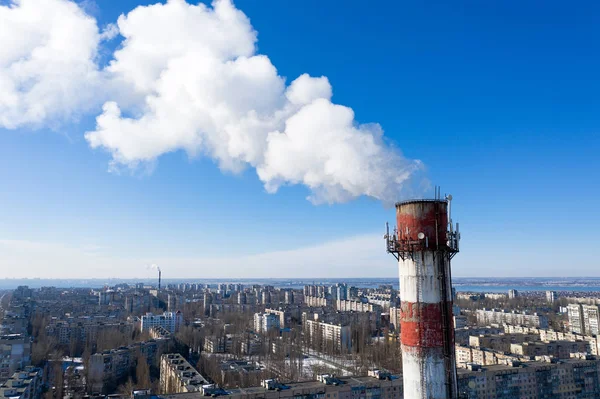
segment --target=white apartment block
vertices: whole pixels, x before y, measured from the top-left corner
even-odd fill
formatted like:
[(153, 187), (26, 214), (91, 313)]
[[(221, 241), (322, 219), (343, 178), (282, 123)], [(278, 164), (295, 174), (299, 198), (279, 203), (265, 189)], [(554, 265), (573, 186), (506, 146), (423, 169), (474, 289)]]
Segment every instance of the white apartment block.
[(344, 326), (340, 325), (326, 323), (315, 320), (305, 320), (305, 330), (309, 335), (311, 343), (317, 342), (315, 340), (320, 339), (324, 348), (331, 347), (337, 351), (342, 352), (348, 351), (351, 347), (351, 330), (349, 325)]
[(476, 311), (477, 323), (480, 325), (488, 325), (495, 324), (500, 325), (504, 324), (525, 326), (530, 327), (548, 328), (548, 321), (547, 317), (536, 313), (532, 314), (494, 310), (478, 309)]
[[(380, 314), (383, 310), (383, 307), (381, 305), (373, 303), (349, 300), (338, 300), (335, 302), (336, 310), (341, 311), (367, 312), (375, 312)], [(389, 307), (389, 301), (388, 303), (388, 309)]]
[(161, 356), (160, 369), (160, 389), (161, 393), (166, 394), (196, 392), (201, 392), (203, 385), (210, 384), (192, 365), (179, 354), (164, 354)]
[(558, 296), (556, 291), (546, 291), (546, 298), (547, 302), (552, 303), (556, 301)]
[(179, 311), (177, 312), (165, 312), (161, 315), (155, 315), (152, 313), (148, 313), (141, 317), (141, 331), (149, 331), (153, 327), (163, 327), (171, 333), (177, 332), (183, 323), (183, 314)]
[(20, 334), (11, 334), (0, 336), (0, 384), (8, 379), (18, 370), (30, 364), (31, 360), (31, 341), (28, 336)]
[(281, 327), (280, 320), (280, 316), (276, 314), (272, 313), (255, 313), (254, 318), (254, 328), (255, 332), (260, 333), (265, 333), (275, 328), (278, 329)]
[(599, 331), (599, 309), (598, 305), (582, 305), (582, 309), (584, 324), (584, 328), (586, 335), (598, 335)]
[(569, 304), (567, 307), (568, 318), (571, 331), (578, 334), (585, 334), (584, 322), (583, 315), (582, 304)]

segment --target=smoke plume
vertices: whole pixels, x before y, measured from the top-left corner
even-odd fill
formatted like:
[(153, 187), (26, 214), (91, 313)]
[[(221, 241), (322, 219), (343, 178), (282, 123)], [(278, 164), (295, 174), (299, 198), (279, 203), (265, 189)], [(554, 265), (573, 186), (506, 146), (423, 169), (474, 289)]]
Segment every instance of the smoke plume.
[(148, 265), (147, 264), (146, 269), (151, 270), (155, 270), (160, 272), (161, 270), (159, 266), (155, 264), (150, 264), (152, 265)]
[[(282, 186), (302, 184), (310, 190), (309, 199), (314, 203), (334, 203), (348, 201), (363, 195), (386, 201), (398, 199), (413, 175), (422, 168), (422, 163), (404, 157), (398, 149), (386, 143), (381, 126), (375, 123), (361, 124), (355, 121), (353, 109), (332, 102), (332, 87), (327, 77), (299, 76), (288, 84), (267, 56), (256, 52), (257, 35), (248, 18), (228, 0), (215, 0), (210, 7), (203, 4), (192, 5), (183, 0), (138, 7), (118, 19), (116, 26), (110, 25), (101, 33), (94, 19), (83, 12), (76, 4), (66, 0), (47, 0), (48, 7), (60, 7), (61, 12), (45, 13), (36, 9), (35, 0), (14, 0), (13, 6), (0, 6), (0, 43), (10, 43), (14, 35), (27, 37), (26, 45), (0, 50), (0, 89), (7, 88), (7, 94), (0, 94), (0, 125), (9, 128), (70, 118), (94, 102), (90, 99), (106, 98), (93, 130), (84, 134), (91, 147), (106, 150), (111, 156), (110, 168), (132, 168), (154, 162), (163, 154), (183, 150), (191, 157), (206, 156), (214, 160), (222, 171), (237, 173), (249, 167), (253, 168), (269, 193), (276, 193)], [(114, 36), (117, 29), (123, 40), (106, 67), (100, 68), (95, 59), (103, 40)], [(48, 54), (57, 46), (61, 52), (57, 55), (41, 57), (36, 53), (46, 45)], [(19, 73), (22, 63), (33, 64)], [(42, 15), (49, 21), (39, 24)], [(7, 20), (11, 28), (1, 28)], [(66, 29), (63, 21), (71, 23)]]

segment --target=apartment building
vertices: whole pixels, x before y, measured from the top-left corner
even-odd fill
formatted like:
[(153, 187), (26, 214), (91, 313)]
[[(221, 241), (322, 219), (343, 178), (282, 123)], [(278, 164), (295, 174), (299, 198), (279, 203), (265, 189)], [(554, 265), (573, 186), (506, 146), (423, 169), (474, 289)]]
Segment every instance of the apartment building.
[(466, 316), (462, 315), (454, 315), (453, 318), (454, 328), (457, 329), (467, 327), (468, 324), (468, 320)]
[(210, 384), (192, 365), (179, 354), (164, 354), (161, 356), (160, 369), (160, 392), (164, 394), (178, 393), (199, 392), (202, 390), (202, 386)]
[(527, 342), (510, 344), (510, 352), (517, 355), (534, 357), (537, 356), (550, 356), (559, 359), (566, 359), (570, 358), (570, 355), (576, 353), (586, 353), (587, 345), (584, 341), (563, 341), (539, 342)]
[(600, 354), (600, 340), (598, 337), (594, 336), (583, 335), (571, 332), (562, 332), (549, 329), (541, 329), (533, 327), (511, 326), (505, 325), (504, 328), (506, 333), (512, 333), (539, 334), (539, 340), (544, 342), (557, 341), (571, 341), (569, 342), (581, 341), (586, 344), (586, 353), (593, 355), (597, 355)]
[(391, 306), (389, 310), (390, 318), (390, 326), (394, 331), (398, 332), (400, 331), (401, 309), (398, 307)]
[(307, 332), (312, 346), (320, 344), (321, 349), (330, 348), (337, 352), (346, 352), (350, 350), (351, 346), (351, 330), (349, 325), (331, 324), (315, 320), (306, 320), (304, 327), (306, 334)]
[(30, 365), (31, 361), (31, 340), (28, 336), (21, 334), (10, 334), (0, 336), (0, 383), (1, 383), (7, 380), (18, 370)]
[(596, 398), (600, 396), (599, 361), (589, 357), (580, 357), (559, 361), (528, 362), (524, 363), (515, 362), (510, 365), (497, 365), (485, 366), (473, 365), (468, 369), (458, 369), (458, 379), (459, 397), (466, 399), (498, 399), (503, 398), (540, 399), (544, 398), (565, 399)]
[[(381, 314), (384, 309), (381, 305), (373, 303), (367, 302), (358, 301), (350, 300), (336, 300), (335, 303), (336, 309), (339, 311), (367, 312), (369, 312)], [(388, 307), (389, 309), (389, 302)]]
[(548, 303), (552, 303), (556, 301), (558, 297), (558, 296), (556, 291), (546, 291), (546, 299)]
[(265, 308), (265, 313), (269, 314), (273, 314), (277, 316), (279, 319), (279, 324), (280, 328), (284, 328), (288, 324), (287, 322), (291, 317), (291, 315), (289, 311), (276, 309), (268, 308), (266, 310)]
[(55, 338), (60, 345), (68, 345), (74, 342), (80, 343), (93, 342), (97, 340), (99, 334), (103, 332), (118, 332), (128, 334), (132, 333), (134, 327), (132, 323), (120, 322), (105, 317), (95, 318), (87, 317), (67, 318), (62, 319), (56, 318), (52, 319), (48, 326), (46, 326), (46, 334), (51, 337)]
[(508, 353), (499, 352), (491, 349), (471, 347), (469, 346), (457, 345), (455, 346), (456, 360), (457, 368), (466, 368), (471, 364), (486, 365), (509, 364), (512, 362), (522, 360), (519, 356)]
[(152, 313), (147, 313), (141, 317), (141, 331), (149, 331), (153, 327), (160, 326), (168, 330), (169, 332), (174, 333), (178, 331), (183, 324), (183, 315), (180, 310), (176, 312), (165, 312), (161, 315), (155, 315)]
[(579, 334), (585, 334), (584, 320), (583, 313), (582, 305), (578, 303), (572, 303), (567, 306), (568, 319), (571, 332)]
[(488, 325), (495, 324), (500, 325), (504, 324), (515, 325), (521, 325), (531, 327), (548, 328), (548, 321), (547, 317), (536, 313), (532, 314), (515, 312), (515, 311), (508, 312), (503, 310), (502, 311), (496, 310), (478, 309), (476, 311), (477, 323), (480, 325)]
[[(338, 399), (403, 399), (403, 382), (401, 377), (388, 375), (380, 372), (379, 377), (366, 376), (362, 377), (336, 377), (327, 375), (318, 377), (317, 381), (297, 382), (284, 384), (272, 379), (262, 381), (261, 386), (227, 389), (227, 399)], [(178, 395), (160, 395), (166, 399), (177, 399)]]
[(249, 335), (245, 339), (241, 341), (240, 346), (240, 350), (242, 354), (249, 355), (254, 355), (260, 353), (262, 346), (262, 341), (258, 337)]
[(599, 305), (581, 305), (583, 317), (585, 335), (590, 335), (594, 336), (598, 335), (599, 331)]
[(334, 302), (331, 298), (324, 297), (318, 296), (304, 296), (304, 301), (307, 306), (314, 307), (326, 307), (333, 306)]
[(279, 330), (281, 326), (280, 321), (280, 316), (274, 313), (255, 313), (254, 318), (254, 328), (255, 332), (260, 333), (266, 333), (274, 329)]
[(150, 329), (150, 337), (154, 339), (170, 339), (172, 336), (171, 332), (165, 328), (161, 326), (155, 326), (151, 328)]
[(499, 334), (505, 331), (504, 329), (499, 327), (466, 327), (462, 328), (455, 328), (455, 343), (462, 345), (469, 345), (469, 337), (472, 336), (484, 335)]
[(23, 399), (39, 399), (42, 397), (43, 375), (43, 369), (27, 366), (22, 370), (15, 373), (8, 379), (0, 385), (0, 398)]
[(540, 339), (539, 334), (494, 334), (492, 335), (478, 335), (469, 337), (469, 346), (477, 348), (484, 348), (502, 352), (510, 352), (511, 344), (518, 343), (539, 341)]
[(157, 339), (138, 343), (125, 347), (105, 351), (91, 355), (89, 363), (89, 385), (93, 392), (101, 392), (106, 381), (117, 381), (126, 377), (134, 365), (138, 358), (146, 358), (149, 364), (153, 364), (157, 359), (157, 355), (166, 349), (170, 341), (165, 339)]
[(267, 373), (265, 367), (255, 362), (238, 359), (221, 360), (220, 367), (221, 378), (225, 387), (244, 387), (257, 385)]
[(204, 350), (208, 353), (230, 353), (233, 345), (233, 336), (230, 334), (223, 336), (214, 336), (206, 337), (204, 343)]

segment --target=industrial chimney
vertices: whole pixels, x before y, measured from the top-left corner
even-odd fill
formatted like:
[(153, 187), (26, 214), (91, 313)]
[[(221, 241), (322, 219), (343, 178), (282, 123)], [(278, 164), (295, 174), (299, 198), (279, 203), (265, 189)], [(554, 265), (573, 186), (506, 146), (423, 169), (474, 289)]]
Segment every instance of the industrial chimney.
[(441, 200), (437, 187), (435, 199), (428, 199), (400, 202), (396, 204), (397, 227), (391, 235), (386, 225), (386, 236), (387, 252), (393, 254), (399, 262), (399, 271), (401, 306), (400, 317), (404, 396), (411, 399), (457, 399), (457, 385), (452, 308), (451, 259), (458, 251), (459, 234), (457, 225), (454, 231), (450, 214), (451, 195)]
[(160, 291), (161, 287), (161, 271), (159, 267), (158, 269), (158, 291)]

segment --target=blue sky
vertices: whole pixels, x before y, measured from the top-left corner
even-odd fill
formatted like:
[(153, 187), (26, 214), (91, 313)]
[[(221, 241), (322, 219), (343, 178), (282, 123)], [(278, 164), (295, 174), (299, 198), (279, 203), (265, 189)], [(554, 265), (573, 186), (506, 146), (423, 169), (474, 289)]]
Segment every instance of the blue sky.
[[(462, 225), (462, 251), (453, 262), (454, 276), (598, 276), (599, 264), (594, 252), (598, 223), (600, 124), (599, 5), (589, 1), (572, 8), (563, 2), (437, 2), (425, 4), (380, 3), (370, 8), (366, 2), (268, 1), (237, 0), (234, 5), (248, 16), (258, 34), (257, 53), (267, 55), (287, 84), (304, 73), (328, 76), (335, 102), (352, 108), (359, 123), (380, 123), (388, 143), (400, 148), (405, 157), (423, 161), (427, 179), (453, 195), (453, 216)], [(101, 148), (91, 149), (83, 133), (94, 130), (100, 107), (58, 124), (0, 129), (0, 209), (0, 261), (6, 277), (146, 277), (145, 263), (160, 263), (165, 277), (326, 277), (393, 276), (398, 272), (393, 258), (385, 253), (382, 237), (384, 222), (394, 220), (394, 211), (372, 198), (362, 197), (346, 203), (315, 205), (306, 200), (309, 190), (301, 184), (281, 187), (276, 194), (267, 193), (252, 166), (237, 174), (222, 172), (211, 158), (200, 156), (193, 158), (181, 150), (161, 155), (144, 170), (108, 172), (111, 154)], [(102, 0), (85, 6), (103, 28), (143, 2)], [(121, 37), (101, 44), (101, 62), (108, 63)]]

